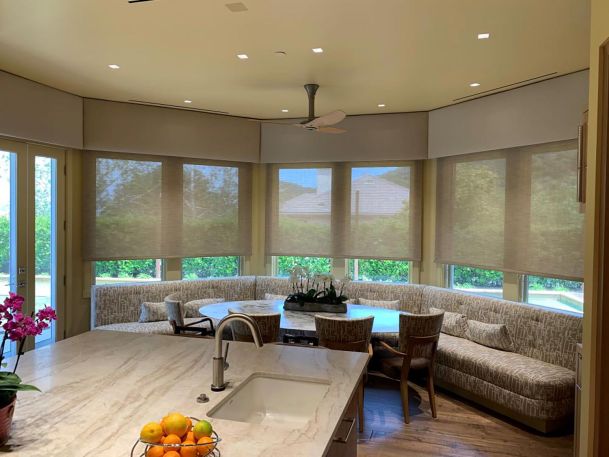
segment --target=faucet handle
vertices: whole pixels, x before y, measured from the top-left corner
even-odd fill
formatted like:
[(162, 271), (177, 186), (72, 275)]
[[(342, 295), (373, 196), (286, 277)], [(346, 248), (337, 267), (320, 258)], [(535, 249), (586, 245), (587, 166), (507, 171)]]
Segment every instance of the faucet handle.
[(230, 343), (228, 342), (227, 341), (225, 348), (223, 359), (224, 359), (224, 370), (226, 370), (229, 368), (229, 364), (227, 360), (228, 359), (228, 355)]

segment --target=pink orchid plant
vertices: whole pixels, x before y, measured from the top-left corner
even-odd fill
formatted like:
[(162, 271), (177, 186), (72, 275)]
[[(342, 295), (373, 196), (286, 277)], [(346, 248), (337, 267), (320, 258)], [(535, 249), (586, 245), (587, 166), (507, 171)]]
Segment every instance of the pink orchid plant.
[(39, 390), (34, 386), (22, 384), (20, 379), (16, 374), (18, 364), (23, 351), (23, 347), (27, 337), (39, 335), (50, 326), (51, 322), (57, 318), (55, 312), (51, 307), (47, 306), (29, 316), (23, 314), (23, 308), (24, 298), (11, 292), (0, 306), (0, 326), (3, 331), (2, 342), (0, 346), (0, 366), (5, 367), (4, 356), (5, 342), (10, 341), (17, 343), (18, 347), (17, 358), (13, 371), (0, 371), (0, 407), (10, 403), (14, 398), (16, 391)]

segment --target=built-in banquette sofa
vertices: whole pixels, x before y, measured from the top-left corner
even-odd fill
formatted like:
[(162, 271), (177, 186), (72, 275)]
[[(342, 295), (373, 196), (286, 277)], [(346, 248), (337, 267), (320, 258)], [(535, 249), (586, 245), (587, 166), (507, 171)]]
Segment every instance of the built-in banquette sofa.
[[(433, 307), (463, 315), (463, 319), (491, 324), (504, 324), (511, 341), (508, 350), (500, 350), (471, 341), (468, 336), (458, 337), (443, 333), (440, 338), (436, 362), (436, 381), (438, 385), (543, 432), (550, 432), (570, 426), (573, 420), (576, 344), (581, 341), (582, 321), (580, 317), (504, 300), (471, 295), (451, 290), (421, 285), (354, 282), (348, 285), (347, 294), (353, 302), (362, 299), (379, 301), (376, 305), (414, 313), (426, 313)], [(264, 299), (266, 294), (286, 295), (291, 290), (287, 279), (271, 277), (238, 277), (234, 278), (184, 281), (171, 281), (141, 284), (94, 286), (92, 290), (92, 328), (100, 330), (133, 331), (147, 333), (172, 333), (168, 322), (137, 323), (141, 305), (144, 302), (162, 302), (167, 295), (177, 293), (183, 302), (206, 298), (217, 298), (226, 301), (256, 299)], [(395, 343), (395, 335), (378, 334), (373, 336)]]

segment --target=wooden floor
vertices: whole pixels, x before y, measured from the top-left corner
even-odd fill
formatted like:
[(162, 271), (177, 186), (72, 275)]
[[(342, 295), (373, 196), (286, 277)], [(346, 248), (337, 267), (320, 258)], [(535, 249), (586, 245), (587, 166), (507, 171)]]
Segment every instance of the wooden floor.
[(358, 457), (400, 457), (423, 456), (480, 457), (484, 456), (501, 457), (572, 457), (573, 435), (548, 437), (531, 431), (446, 392), (437, 392), (438, 419), (431, 419), (427, 391), (417, 386), (410, 390), (410, 406), (411, 424), (404, 424), (402, 415), (398, 383), (370, 375), (365, 391), (365, 432), (360, 435), (358, 447)]

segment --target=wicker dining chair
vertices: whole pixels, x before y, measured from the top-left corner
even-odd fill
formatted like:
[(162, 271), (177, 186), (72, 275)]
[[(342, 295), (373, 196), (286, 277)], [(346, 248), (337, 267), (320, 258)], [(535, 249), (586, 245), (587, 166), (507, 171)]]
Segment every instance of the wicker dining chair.
[(405, 424), (410, 422), (408, 397), (408, 378), (411, 370), (427, 370), (427, 389), (433, 418), (437, 418), (433, 375), (435, 358), (444, 315), (443, 313), (419, 315), (411, 314), (399, 314), (399, 346), (397, 350), (381, 340), (380, 345), (390, 353), (391, 357), (381, 359), (381, 371), (391, 378), (400, 380), (400, 388), (404, 420)]
[[(254, 319), (259, 328), (263, 343), (266, 344), (275, 343), (279, 341), (280, 331), (280, 323), (281, 315), (280, 313), (258, 314), (247, 314)], [(246, 324), (240, 321), (233, 321), (230, 325), (231, 327), (234, 341), (253, 342), (253, 338), (251, 332)], [(229, 308), (229, 314), (236, 314), (241, 312), (233, 310)]]
[[(197, 335), (201, 336), (214, 335), (214, 325), (211, 318), (204, 316), (199, 320), (185, 325), (184, 316), (184, 312), (180, 293), (173, 293), (164, 298), (169, 322), (175, 335)], [(207, 324), (207, 326), (199, 325), (201, 324)]]
[[(319, 345), (328, 349), (368, 353), (369, 355), (369, 361), (372, 356), (371, 335), (374, 318), (373, 316), (363, 318), (353, 319), (330, 318), (316, 315), (315, 320), (316, 333), (319, 339)], [(366, 375), (363, 375), (358, 388), (358, 417), (359, 431), (363, 433), (364, 427), (364, 387)]]

